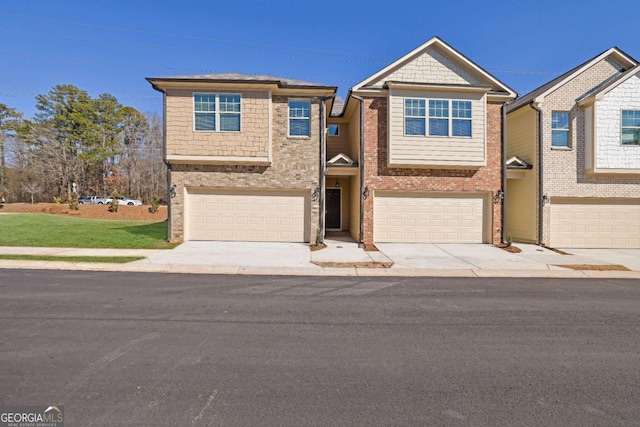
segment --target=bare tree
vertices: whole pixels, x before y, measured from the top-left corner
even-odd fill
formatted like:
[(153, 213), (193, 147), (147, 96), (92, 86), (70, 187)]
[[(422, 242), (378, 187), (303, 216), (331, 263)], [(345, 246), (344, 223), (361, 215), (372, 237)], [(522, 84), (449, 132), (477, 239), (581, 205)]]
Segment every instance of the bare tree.
[(34, 198), (35, 194), (40, 193), (42, 190), (40, 183), (34, 181), (32, 182), (25, 183), (23, 187), (26, 192), (30, 194), (31, 202), (31, 204), (34, 204)]

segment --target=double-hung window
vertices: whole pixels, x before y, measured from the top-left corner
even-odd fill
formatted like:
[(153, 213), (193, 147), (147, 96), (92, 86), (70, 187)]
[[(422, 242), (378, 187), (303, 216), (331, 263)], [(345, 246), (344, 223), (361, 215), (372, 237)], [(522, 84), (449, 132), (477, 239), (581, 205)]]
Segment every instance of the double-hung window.
[(289, 130), (289, 136), (304, 137), (310, 136), (310, 101), (306, 100), (290, 100), (288, 104)]
[(472, 133), (472, 105), (471, 101), (440, 99), (427, 99), (406, 98), (404, 106), (405, 120), (405, 135), (412, 136), (466, 137), (471, 137)]
[(636, 110), (622, 110), (621, 142), (622, 145), (633, 145), (637, 146), (640, 145), (640, 111)]
[(194, 93), (194, 119), (196, 131), (208, 131), (239, 132), (241, 129), (241, 95), (236, 94)]
[(552, 139), (551, 143), (552, 147), (569, 148), (569, 112), (562, 112), (552, 111)]

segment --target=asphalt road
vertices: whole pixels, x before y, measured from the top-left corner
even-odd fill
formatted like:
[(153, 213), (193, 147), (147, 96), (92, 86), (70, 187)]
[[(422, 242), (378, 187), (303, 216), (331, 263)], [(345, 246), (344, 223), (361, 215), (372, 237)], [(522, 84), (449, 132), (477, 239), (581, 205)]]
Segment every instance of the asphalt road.
[(640, 281), (610, 280), (585, 280), (210, 276), (77, 272), (0, 270), (0, 405), (64, 405), (67, 426), (280, 426), (519, 425), (640, 426)]

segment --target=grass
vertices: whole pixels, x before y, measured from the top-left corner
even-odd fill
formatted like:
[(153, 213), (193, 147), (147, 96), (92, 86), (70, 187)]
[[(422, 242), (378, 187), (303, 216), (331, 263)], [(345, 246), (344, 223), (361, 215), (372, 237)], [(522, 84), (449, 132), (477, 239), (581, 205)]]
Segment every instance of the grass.
[(114, 263), (121, 264), (145, 259), (145, 257), (135, 256), (65, 256), (43, 255), (38, 255), (0, 254), (0, 260), (19, 260), (42, 261), (53, 261), (76, 262), (101, 263)]
[(166, 242), (167, 234), (167, 226), (165, 221), (159, 222), (87, 219), (37, 213), (22, 214), (0, 215), (0, 246), (64, 247), (85, 248), (149, 249), (168, 249), (176, 246)]

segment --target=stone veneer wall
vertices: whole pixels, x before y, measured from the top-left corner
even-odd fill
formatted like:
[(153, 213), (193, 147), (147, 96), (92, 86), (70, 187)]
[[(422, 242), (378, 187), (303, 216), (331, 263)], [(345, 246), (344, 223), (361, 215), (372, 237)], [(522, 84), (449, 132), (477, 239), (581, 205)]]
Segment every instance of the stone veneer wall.
[[(184, 210), (185, 196), (188, 188), (253, 190), (262, 189), (304, 190), (310, 195), (319, 184), (320, 142), (319, 104), (312, 101), (311, 122), (311, 134), (310, 138), (288, 137), (288, 98), (283, 96), (274, 96), (272, 102), (272, 162), (271, 166), (191, 165), (170, 165), (170, 182), (176, 185), (176, 196), (171, 199), (171, 225), (169, 235), (170, 241), (182, 241), (184, 237)], [(314, 243), (319, 225), (319, 205), (317, 201), (311, 201), (310, 229), (308, 231), (308, 240)], [(173, 116), (167, 116), (168, 122), (173, 120)], [(174, 142), (168, 138), (167, 144), (170, 145)]]
[[(369, 188), (370, 196), (364, 201), (364, 243), (373, 243), (373, 216), (374, 190), (423, 191), (452, 192), (489, 192), (493, 195), (502, 188), (502, 103), (487, 103), (487, 165), (478, 169), (443, 169), (387, 168), (387, 135), (388, 107), (386, 98), (365, 98), (365, 134), (364, 138), (365, 150), (364, 166), (365, 170), (365, 186)], [(493, 210), (490, 242), (498, 245), (501, 241), (501, 202), (496, 204), (491, 201)]]

